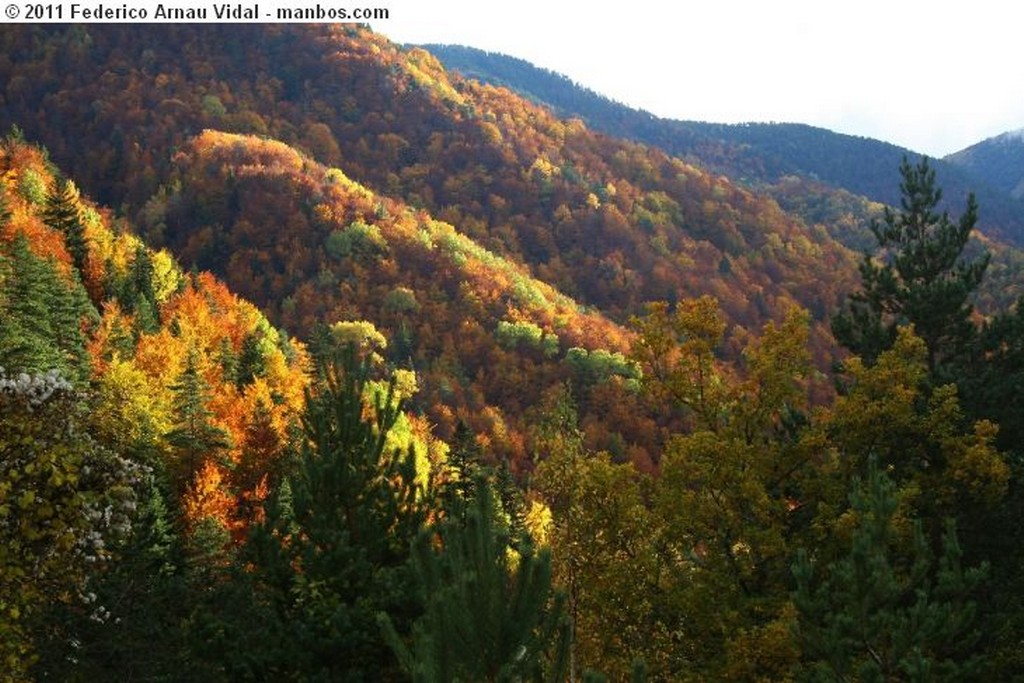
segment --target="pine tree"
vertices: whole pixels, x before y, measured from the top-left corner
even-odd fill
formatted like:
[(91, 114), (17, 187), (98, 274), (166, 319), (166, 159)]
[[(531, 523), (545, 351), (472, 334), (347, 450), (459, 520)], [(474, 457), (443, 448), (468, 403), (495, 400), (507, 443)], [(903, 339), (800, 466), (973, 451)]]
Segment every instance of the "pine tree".
[(413, 333), (404, 317), (399, 321), (397, 330), (393, 333), (392, 342), (390, 346), (389, 361), (399, 367), (412, 367), (414, 362), (414, 354), (416, 346)]
[(302, 421), (303, 438), (295, 456), (295, 466), (267, 507), (267, 521), (255, 528), (249, 550), (260, 588), (260, 599), (280, 621), (265, 624), (270, 637), (261, 670), (278, 672), (281, 679), (356, 681), (391, 680), (397, 673), (393, 655), (385, 643), (377, 623), (377, 612), (386, 612), (403, 634), (419, 610), (408, 565), (412, 543), (425, 525), (433, 496), (416, 484), (414, 453), (391, 452), (384, 445), (403, 408), (394, 395), (394, 383), (366, 407), (372, 362), (368, 359), (358, 361), (353, 347), (340, 360), (322, 366), (317, 390), (309, 392)]
[(71, 281), (67, 282), (60, 278), (52, 262), (48, 264), (54, 276), (54, 283), (49, 292), (48, 305), (52, 328), (54, 332), (54, 342), (67, 360), (69, 368), (69, 377), (78, 380), (85, 380), (89, 376), (90, 358), (86, 350), (86, 328), (99, 321), (99, 315), (89, 298), (77, 272), (71, 272)]
[(131, 281), (139, 296), (155, 306), (156, 302), (156, 294), (154, 286), (155, 268), (149, 251), (144, 245), (140, 244), (136, 247), (132, 263), (131, 274)]
[(251, 504), (253, 494), (265, 477), (269, 485), (277, 485), (281, 475), (281, 467), (280, 458), (284, 445), (276, 427), (273, 422), (273, 414), (269, 405), (260, 398), (254, 407), (251, 415), (245, 426), (241, 457), (230, 474), (233, 485), (243, 495), (244, 505), (249, 509), (245, 511), (246, 517), (255, 512)]
[(217, 362), (221, 369), (221, 375), (224, 381), (233, 383), (237, 385), (239, 369), (239, 356), (234, 350), (232, 343), (229, 337), (223, 337), (220, 342), (216, 357)]
[(158, 306), (153, 282), (155, 274), (154, 266), (149, 250), (141, 244), (136, 247), (130, 270), (122, 288), (122, 293), (119, 297), (127, 311), (135, 313), (139, 330), (143, 332), (155, 332), (159, 326)]
[(910, 551), (901, 550), (896, 525), (898, 502), (895, 486), (872, 460), (864, 485), (857, 481), (851, 494), (852, 512), (857, 521), (847, 552), (819, 570), (806, 551), (799, 552), (792, 569), (797, 585), (792, 598), (799, 612), (797, 634), (809, 663), (809, 680), (860, 681), (965, 681), (977, 678), (980, 661), (975, 624), (976, 608), (971, 596), (986, 578), (987, 566), (964, 569), (954, 523), (948, 522), (942, 540), (942, 556), (935, 560), (919, 523), (914, 522)]
[(54, 285), (54, 277), (45, 264), (31, 253), (26, 237), (20, 234), (14, 240), (9, 258), (0, 253), (0, 313), (4, 319), (0, 329), (0, 365), (11, 371), (45, 371), (51, 369), (65, 370), (65, 362), (51, 341), (54, 336), (47, 303), (51, 289)]
[(973, 194), (968, 197), (966, 210), (956, 223), (951, 220), (947, 212), (937, 213), (943, 192), (935, 185), (935, 173), (925, 158), (913, 166), (905, 157), (900, 167), (902, 199), (900, 211), (885, 210), (883, 220), (873, 222), (871, 229), (881, 249), (880, 260), (866, 253), (860, 267), (864, 289), (851, 295), (848, 307), (833, 320), (833, 331), (838, 341), (869, 363), (893, 344), (898, 326), (913, 324), (916, 333), (927, 344), (929, 369), (934, 373), (944, 364), (964, 353), (974, 331), (970, 318), (972, 310), (969, 298), (983, 278), (989, 261), (988, 254), (972, 260), (965, 259), (964, 251), (977, 219), (977, 204)]
[(241, 388), (252, 383), (258, 377), (265, 375), (266, 371), (266, 361), (261, 347), (262, 343), (262, 334), (257, 329), (244, 336), (238, 359), (236, 387)]
[(470, 502), (475, 497), (475, 485), (477, 477), (483, 470), (481, 449), (474, 436), (464, 421), (458, 420), (448, 455), (447, 462), (451, 477), (441, 493), (442, 503), (447, 516), (458, 519), (464, 519)]
[(78, 280), (68, 283), (62, 280), (52, 263), (45, 261), (32, 253), (27, 238), (20, 233), (13, 241), (9, 258), (0, 253), (0, 314), (4, 318), (0, 330), (0, 366), (19, 371), (45, 371), (56, 369), (70, 379), (83, 379), (88, 373), (88, 359), (82, 327), (83, 320), (97, 316)]
[(526, 521), (527, 507), (523, 492), (511, 470), (507, 461), (502, 461), (495, 471), (493, 476), (495, 489), (500, 507), (506, 518), (506, 523), (510, 540), (515, 543), (522, 534), (527, 533)]
[(957, 382), (965, 409), (973, 418), (989, 418), (999, 424), (998, 445), (1001, 449), (1021, 453), (1024, 448), (1024, 417), (1019, 408), (1024, 400), (1024, 298), (1018, 300), (1013, 309), (995, 315), (985, 322), (976, 338), (971, 357), (958, 368)]
[(175, 395), (173, 403), (176, 424), (165, 436), (169, 444), (178, 449), (181, 455), (177, 480), (182, 489), (198, 469), (203, 458), (210, 456), (229, 446), (227, 433), (212, 423), (212, 414), (207, 406), (209, 388), (199, 371), (198, 353), (194, 348), (189, 351), (185, 368), (171, 388)]
[(570, 628), (564, 613), (564, 596), (553, 594), (551, 582), (551, 559), (547, 550), (535, 551), (527, 535), (518, 544), (518, 560), (514, 568), (509, 561), (507, 532), (495, 513), (496, 505), (490, 483), (481, 476), (476, 483), (476, 494), (463, 525), (456, 519), (442, 523), (437, 533), (422, 533), (414, 549), (414, 566), (426, 607), (424, 615), (414, 624), (410, 644), (402, 640), (388, 615), (380, 615), (381, 625), (403, 668), (414, 683), (447, 683), (451, 681), (507, 682), (528, 680), (563, 681), (568, 668)]
[(44, 221), (52, 228), (59, 231), (64, 235), (65, 243), (79, 273), (83, 273), (88, 252), (82, 218), (78, 191), (73, 182), (62, 178), (57, 181), (47, 200), (42, 216)]

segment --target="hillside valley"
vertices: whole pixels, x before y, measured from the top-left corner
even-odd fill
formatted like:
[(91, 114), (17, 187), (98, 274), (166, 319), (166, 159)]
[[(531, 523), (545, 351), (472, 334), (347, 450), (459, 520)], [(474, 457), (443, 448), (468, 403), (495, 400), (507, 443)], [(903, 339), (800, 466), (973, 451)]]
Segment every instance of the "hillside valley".
[(401, 46), (361, 25), (5, 25), (0, 30), (0, 669), (10, 680), (279, 681), (609, 681), (1012, 680), (1022, 668), (1024, 539), (1021, 535), (1024, 356), (1024, 261), (1015, 138), (996, 139), (932, 163), (893, 146), (797, 125), (730, 126), (663, 121), (616, 105), (525, 63), (462, 48)]
[[(602, 133), (640, 141), (777, 196), (781, 186), (798, 181), (813, 187), (818, 184), (892, 206), (899, 203), (898, 168), (901, 157), (919, 158), (919, 153), (877, 140), (838, 133), (798, 123), (758, 123), (728, 124), (663, 119), (609, 100), (561, 75), (516, 58), (457, 45), (426, 45), (448, 68), (490, 84), (504, 86), (567, 117), (577, 117)], [(952, 211), (962, 211), (967, 194), (974, 191), (985, 210), (980, 226), (987, 234), (1020, 246), (1024, 235), (1024, 205), (1013, 191), (1021, 175), (1000, 180), (997, 169), (1008, 169), (1010, 147), (1004, 147), (1004, 158), (997, 161), (992, 152), (983, 152), (981, 142), (973, 153), (967, 150), (934, 161)], [(1016, 151), (1016, 166), (1019, 170), (1023, 155)], [(1011, 133), (1002, 139), (1014, 140)]]
[[(188, 264), (212, 270), (267, 311), (274, 322), (305, 338), (316, 322), (367, 318), (394, 340), (401, 330), (402, 316), (378, 315), (382, 292), (406, 286), (424, 303), (429, 262), (400, 260), (375, 247), (330, 255), (329, 236), (357, 221), (386, 235), (409, 210), (452, 225), (459, 239), (511, 264), (620, 326), (644, 311), (645, 302), (713, 294), (730, 320), (724, 351), (734, 356), (747, 336), (795, 302), (813, 313), (812, 347), (823, 368), (834, 354), (825, 321), (855, 277), (855, 257), (818, 225), (810, 227), (780, 210), (774, 201), (655, 150), (601, 136), (503, 91), (451, 76), (424, 50), (402, 51), (380, 36), (352, 27), (155, 27), (130, 31), (107, 27), (27, 28), (4, 32), (6, 60), (0, 66), (8, 84), (2, 124), (15, 124), (36, 140), (94, 196), (124, 212), (153, 246), (168, 246)], [(262, 173), (244, 157), (263, 154), (255, 137), (234, 138), (242, 173), (204, 161), (195, 144), (206, 129), (275, 139), (368, 188), (375, 208), (332, 207), (322, 196), (323, 170), (305, 172), (306, 162), (288, 162), (299, 171)], [(493, 335), (500, 320), (538, 324), (543, 334), (559, 337), (559, 355), (576, 346), (623, 352), (625, 334), (564, 333), (559, 320), (496, 290), (509, 278), (475, 277), (451, 285), (443, 299), (487, 281), (493, 290), (474, 294), (495, 303), (481, 322), (480, 334)], [(406, 326), (405, 334), (432, 351), (419, 354), (420, 370), (439, 363), (436, 333)], [(468, 338), (460, 355), (463, 392), (482, 364)], [(61, 63), (76, 58), (81, 67), (62, 71)], [(513, 392), (503, 391), (505, 401), (518, 402)]]

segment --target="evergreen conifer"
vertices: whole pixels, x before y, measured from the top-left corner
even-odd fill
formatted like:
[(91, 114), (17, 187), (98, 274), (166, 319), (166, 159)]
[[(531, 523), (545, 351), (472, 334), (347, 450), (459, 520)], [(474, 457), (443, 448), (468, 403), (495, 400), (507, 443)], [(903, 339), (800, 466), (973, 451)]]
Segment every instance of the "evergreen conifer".
[(202, 463), (202, 459), (215, 454), (229, 445), (227, 432), (211, 423), (212, 413), (207, 407), (209, 388), (199, 371), (198, 353), (193, 347), (188, 354), (185, 368), (171, 388), (175, 395), (173, 403), (176, 424), (165, 436), (169, 444), (178, 449), (181, 455), (179, 465), (178, 482), (183, 488)]
[(67, 248), (72, 256), (75, 266), (80, 273), (84, 272), (85, 263), (88, 251), (86, 242), (84, 225), (82, 219), (78, 192), (73, 182), (64, 178), (57, 180), (53, 189), (47, 198), (46, 203), (42, 216), (47, 225), (63, 234)]
[(806, 551), (800, 551), (792, 569), (797, 587), (793, 597), (799, 615), (797, 632), (805, 657), (811, 661), (810, 680), (865, 681), (975, 681), (981, 661), (975, 624), (976, 607), (971, 597), (986, 577), (987, 566), (965, 569), (961, 564), (961, 552), (952, 520), (948, 523), (942, 539), (942, 553), (936, 562), (919, 523), (913, 524), (909, 551), (902, 549), (897, 529), (898, 499), (895, 486), (872, 459), (865, 483), (856, 482), (851, 496), (852, 512), (857, 521), (847, 552), (819, 571)]
[(840, 343), (870, 363), (894, 343), (898, 326), (913, 324), (916, 333), (927, 344), (929, 369), (934, 373), (943, 365), (964, 353), (973, 334), (971, 295), (982, 280), (989, 262), (987, 254), (972, 260), (965, 259), (964, 250), (977, 221), (977, 204), (973, 194), (968, 197), (966, 210), (955, 223), (946, 212), (938, 213), (943, 191), (935, 184), (935, 174), (926, 157), (913, 166), (905, 157), (900, 167), (902, 200), (900, 211), (885, 210), (883, 220), (872, 222), (871, 229), (879, 245), (880, 253), (875, 256), (866, 253), (860, 267), (863, 289), (851, 295), (847, 308), (833, 320), (833, 332)]
[(386, 614), (380, 616), (381, 626), (403, 669), (414, 683), (549, 681), (563, 681), (568, 670), (570, 629), (563, 595), (552, 593), (550, 552), (535, 550), (528, 536), (521, 536), (515, 565), (510, 560), (506, 527), (496, 516), (496, 504), (489, 480), (479, 476), (474, 486), (476, 492), (464, 522), (449, 520), (441, 524), (436, 534), (428, 531), (421, 535), (414, 548), (414, 566), (425, 606), (425, 614), (415, 622), (410, 643), (405, 643)]

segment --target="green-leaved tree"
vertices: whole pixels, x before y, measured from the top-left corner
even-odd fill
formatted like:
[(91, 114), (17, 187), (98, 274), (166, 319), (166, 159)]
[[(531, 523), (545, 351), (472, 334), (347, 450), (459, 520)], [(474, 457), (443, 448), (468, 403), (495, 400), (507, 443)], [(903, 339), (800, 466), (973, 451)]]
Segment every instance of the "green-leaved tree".
[(228, 434), (212, 422), (212, 414), (207, 405), (209, 398), (209, 388), (200, 371), (198, 352), (193, 348), (188, 354), (185, 368), (171, 388), (174, 393), (175, 426), (165, 434), (166, 441), (179, 451), (177, 481), (180, 486), (187, 484), (200, 466), (203, 460), (228, 447)]
[(67, 179), (58, 179), (47, 199), (42, 215), (43, 220), (51, 227), (63, 234), (66, 246), (73, 259), (75, 266), (81, 274), (84, 270), (88, 251), (78, 189), (73, 182)]

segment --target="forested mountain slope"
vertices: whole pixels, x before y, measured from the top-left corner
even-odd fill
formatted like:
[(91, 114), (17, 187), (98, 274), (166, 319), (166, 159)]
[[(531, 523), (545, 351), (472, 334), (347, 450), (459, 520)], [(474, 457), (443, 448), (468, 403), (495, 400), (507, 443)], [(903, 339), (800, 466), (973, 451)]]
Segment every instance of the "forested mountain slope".
[[(488, 441), (492, 454), (522, 465), (527, 458), (522, 438), (525, 412), (552, 385), (575, 378), (589, 393), (593, 385), (607, 383), (624, 407), (632, 402), (615, 380), (636, 379), (635, 368), (624, 358), (632, 334), (597, 311), (588, 311), (552, 287), (530, 276), (524, 267), (486, 249), (425, 212), (379, 196), (345, 176), (340, 170), (325, 168), (282, 143), (251, 137), (207, 131), (194, 138), (178, 153), (171, 182), (175, 190), (160, 203), (150, 202), (149, 210), (159, 218), (180, 258), (220, 271), (244, 295), (262, 302), (268, 314), (291, 330), (313, 332), (323, 325), (346, 324), (359, 337), (359, 329), (372, 330), (370, 340), (393, 366), (416, 370), (422, 391), (411, 404), (428, 414), (438, 434), (451, 438), (460, 420)], [(622, 420), (614, 431), (629, 444), (641, 439), (653, 457), (654, 441), (637, 428), (644, 423)]]
[[(797, 123), (761, 123), (727, 124), (663, 119), (612, 101), (564, 77), (516, 58), (456, 45), (425, 45), (449, 68), (488, 83), (505, 86), (537, 102), (550, 106), (561, 116), (581, 118), (594, 129), (610, 135), (644, 142), (740, 181), (759, 187), (772, 186), (787, 176), (796, 176), (893, 206), (899, 201), (897, 168), (903, 155), (916, 158), (919, 153), (884, 142)], [(1018, 246), (1024, 243), (1024, 205), (1006, 183), (988, 182), (985, 175), (966, 173), (955, 155), (936, 162), (952, 211), (961, 211), (968, 192), (975, 192), (986, 209), (981, 225), (982, 230)], [(684, 74), (678, 87), (686, 87)]]
[[(80, 600), (89, 577), (119, 556), (132, 532), (168, 534), (171, 527), (187, 535), (207, 523), (222, 539), (245, 537), (271, 487), (278, 485), (285, 445), (297, 424), (309, 380), (306, 348), (270, 325), (265, 316), (208, 273), (185, 273), (166, 251), (152, 251), (121, 222), (80, 195), (73, 181), (61, 175), (41, 151), (10, 135), (0, 142), (0, 544), (4, 550), (0, 562), (0, 657), (7, 680), (22, 680), (31, 658), (27, 643), (45, 633), (57, 635), (68, 624), (46, 610), (68, 608), (75, 617), (100, 623), (110, 613)], [(149, 603), (134, 604), (150, 575), (139, 565), (136, 575), (103, 600), (134, 603), (118, 616), (133, 624), (138, 612), (157, 608)]]
[(354, 26), (0, 26), (0, 121), (11, 129), (0, 145), (0, 643), (0, 669), (14, 681), (38, 680), (541, 680), (732, 681), (922, 678), (956, 681), (1010, 680), (1021, 667), (1021, 469), (1024, 309), (997, 305), (983, 316), (970, 305), (987, 274), (971, 213), (953, 222), (935, 213), (937, 186), (927, 164), (900, 167), (908, 208), (884, 215), (879, 248), (859, 261), (848, 248), (878, 205), (804, 180), (778, 179), (780, 202), (655, 149), (606, 137), (510, 93), (448, 74), (433, 57)]
[[(152, 245), (169, 247), (187, 263), (213, 270), (292, 333), (308, 339), (316, 323), (368, 321), (390, 338), (393, 362), (414, 363), (424, 382), (423, 406), (447, 438), (460, 417), (502, 454), (522, 460), (521, 413), (545, 387), (582, 374), (584, 422), (595, 445), (650, 462), (659, 436), (639, 421), (618, 420), (614, 429), (596, 415), (611, 405), (630, 406), (602, 377), (631, 374), (612, 354), (580, 364), (582, 352), (623, 353), (628, 335), (620, 328), (652, 301), (713, 294), (729, 320), (722, 352), (735, 358), (748, 336), (795, 302), (813, 314), (811, 345), (820, 367), (827, 367), (835, 351), (824, 320), (856, 278), (855, 258), (820, 225), (808, 226), (768, 198), (653, 149), (595, 134), (577, 121), (565, 121), (511, 93), (450, 75), (425, 50), (403, 50), (366, 29), (353, 26), (120, 26), (68, 27), (4, 26), (0, 75), (7, 83), (0, 120), (45, 143), (54, 159), (74, 173), (89, 192), (124, 211)], [(471, 254), (468, 264), (413, 239), (414, 234)], [(442, 395), (455, 397), (458, 416), (434, 411)]]
[[(424, 381), (423, 407), (450, 437), (458, 418), (432, 409), (450, 394), (475, 433), (500, 442), (498, 452), (524, 458), (518, 424), (522, 411), (545, 386), (579, 374), (577, 348), (622, 354), (628, 334), (620, 328), (648, 302), (713, 294), (729, 320), (722, 353), (735, 358), (747, 335), (795, 302), (813, 314), (811, 346), (820, 368), (829, 366), (835, 351), (825, 320), (857, 278), (854, 255), (841, 244), (870, 249), (865, 223), (879, 207), (801, 179), (783, 178), (771, 189), (790, 214), (773, 200), (651, 148), (604, 137), (507, 92), (452, 75), (422, 49), (404, 50), (356, 26), (124, 26), (5, 26), (0, 71), (7, 83), (0, 118), (45, 143), (54, 159), (74, 173), (88, 191), (125, 212), (151, 245), (171, 247), (188, 264), (212, 270), (267, 311), (273, 323), (307, 339), (316, 324), (363, 320), (378, 326), (391, 343), (392, 360), (415, 364)], [(446, 271), (428, 249), (396, 250), (388, 234), (429, 233), (443, 223), (448, 242), (480, 256)], [(609, 435), (601, 419), (584, 419), (597, 445), (653, 456), (655, 439), (627, 419)], [(981, 304), (1004, 305), (1015, 296), (1019, 260), (1000, 251)], [(509, 352), (522, 346), (515, 335), (547, 340), (548, 351)], [(566, 301), (557, 314), (527, 301)], [(547, 365), (536, 382), (530, 353)], [(618, 360), (600, 372), (628, 373)], [(500, 352), (510, 366), (486, 355)]]
[(981, 181), (1018, 199), (1024, 198), (1024, 133), (1020, 130), (1007, 132), (977, 143), (944, 158), (948, 162), (962, 168)]
[[(848, 364), (849, 393), (812, 410), (808, 315), (794, 306), (743, 343), (741, 363), (715, 360), (727, 323), (712, 296), (652, 307), (628, 334), (432, 218), (374, 193), (277, 142), (208, 130), (180, 149), (162, 214), (169, 234), (190, 220), (234, 218), (219, 231), (195, 231), (179, 248), (184, 255), (241, 254), (225, 267), (253, 292), (283, 298), (275, 314), (301, 327), (306, 316), (330, 321), (353, 300), (378, 300), (374, 316), (420, 335), (431, 324), (446, 328), (430, 346), (385, 339), (368, 321), (343, 319), (311, 335), (312, 356), (209, 273), (184, 273), (167, 252), (148, 249), (123, 221), (84, 199), (43, 153), (12, 134), (0, 144), (0, 353), (0, 393), (0, 601), (0, 652), (13, 680), (158, 676), (175, 680), (229, 681), (272, 673), (299, 680), (322, 676), (405, 680), (416, 660), (401, 657), (403, 642), (425, 642), (463, 671), (499, 663), (536, 668), (564, 681), (572, 632), (579, 665), (621, 677), (646, 668), (651, 680), (754, 679), (823, 667), (830, 655), (796, 629), (828, 628), (836, 616), (815, 597), (831, 585), (812, 580), (804, 547), (836, 582), (858, 554), (844, 549), (848, 487), (854, 486), (853, 512), (876, 500), (886, 530), (908, 519), (937, 534), (940, 516), (954, 515), (972, 530), (966, 573), (950, 526), (943, 563), (933, 562), (922, 533), (883, 552), (883, 576), (891, 557), (915, 556), (917, 571), (940, 571), (941, 588), (917, 587), (902, 569), (886, 596), (928, 595), (929, 624), (943, 615), (948, 633), (973, 633), (979, 556), (1013, 541), (976, 533), (999, 522), (1008, 475), (991, 423), (965, 421), (952, 386), (928, 394), (925, 344), (905, 330), (874, 367)], [(949, 641), (915, 625), (916, 658), (942, 659), (958, 676), (977, 664), (970, 639)], [(487, 619), (525, 645), (487, 653), (485, 664), (466, 654), (461, 635), (473, 621)], [(521, 452), (520, 438), (539, 456), (526, 494), (485, 463)], [(492, 425), (474, 436), (456, 427), (450, 445), (436, 439), (445, 411), (490, 417)], [(255, 243), (245, 227), (261, 212), (286, 222), (274, 246)], [(521, 432), (502, 425), (502, 388), (530, 405)], [(365, 364), (324, 365), (352, 341)], [(321, 266), (315, 283), (278, 277), (309, 265)], [(600, 348), (564, 348), (568, 343), (628, 345), (631, 359)], [(594, 452), (580, 429), (602, 434), (610, 450)], [(535, 554), (529, 541), (511, 542), (515, 529), (552, 548)], [(415, 399), (420, 365), (426, 367), (427, 401)], [(282, 198), (319, 198), (306, 214)], [(864, 493), (857, 475), (867, 467), (875, 493)], [(905, 610), (887, 604), (872, 611), (903, 619)], [(898, 521), (891, 516), (896, 493), (908, 502)], [(552, 576), (573, 597), (551, 599)], [(510, 316), (491, 330), (478, 330), (499, 311)], [(466, 568), (469, 572), (428, 574), (431, 566)], [(986, 619), (987, 650), (1001, 642)], [(843, 650), (844, 661), (864, 657), (859, 646)], [(880, 456), (892, 475), (881, 476), (871, 463)], [(472, 380), (455, 368), (480, 362)]]
[(84, 186), (104, 201), (126, 209), (158, 244), (173, 242), (178, 236), (161, 234), (160, 221), (147, 214), (146, 203), (168, 192), (174, 154), (204, 128), (268, 136), (299, 148), (381, 195), (424, 209), (488, 249), (527, 265), (533, 273), (584, 304), (596, 306), (622, 323), (645, 302), (713, 291), (736, 323), (755, 328), (777, 309), (776, 300), (796, 300), (822, 318), (852, 275), (850, 256), (825, 235), (786, 216), (773, 202), (654, 150), (596, 135), (578, 123), (562, 121), (510, 93), (449, 76), (425, 51), (402, 51), (381, 37), (354, 27), (296, 26), (284, 27), (162, 26), (125, 30), (115, 26), (67, 28), (5, 27), (1, 73), (8, 81), (3, 123), (16, 123), (46, 144), (55, 158), (80, 177)]

